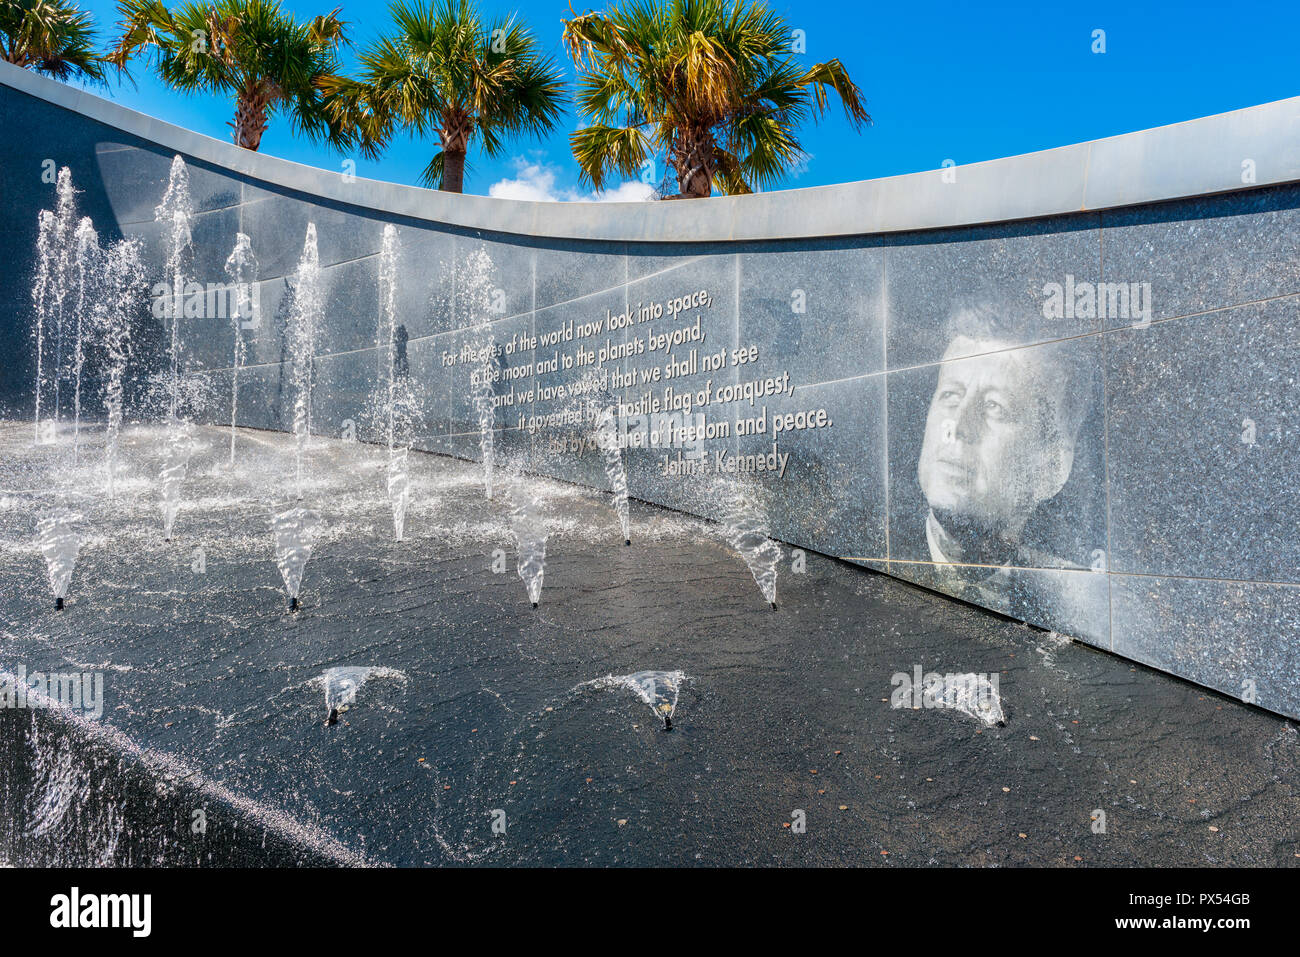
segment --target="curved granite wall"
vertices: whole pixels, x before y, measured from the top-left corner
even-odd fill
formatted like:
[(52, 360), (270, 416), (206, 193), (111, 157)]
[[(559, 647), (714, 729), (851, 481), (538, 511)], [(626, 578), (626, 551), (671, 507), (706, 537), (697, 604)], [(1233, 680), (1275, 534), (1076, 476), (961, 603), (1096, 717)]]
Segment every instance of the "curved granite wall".
[[(603, 486), (599, 456), (563, 418), (569, 387), (595, 372), (621, 397), (633, 496), (707, 515), (715, 513), (720, 481), (746, 481), (766, 499), (774, 536), (961, 597), (1291, 715), (1300, 715), (1300, 534), (1294, 473), (1300, 447), (1300, 99), (992, 163), (841, 186), (693, 203), (558, 206), (450, 196), (311, 170), (192, 134), (0, 63), (0, 101), (9, 134), (0, 145), (6, 256), (0, 264), (0, 416), (31, 416), (34, 375), (28, 299), (38, 210), (54, 206), (48, 169), (67, 165), (102, 238), (141, 237), (153, 282), (163, 279), (161, 237), (154, 216), (174, 153), (185, 157), (196, 202), (192, 279), (219, 284), (237, 232), (248, 233), (260, 263), (259, 318), (238, 392), (241, 425), (286, 429), (293, 396), (286, 360), (285, 298), (309, 222), (316, 225), (327, 300), (315, 356), (314, 432), (367, 439), (364, 409), (384, 360), (376, 349), (378, 252), (385, 224), (397, 225), (403, 252), (398, 317), (409, 336), (409, 370), (425, 396), (418, 448), (477, 458), (477, 419), (470, 400), (473, 304), (483, 295), (496, 344), (497, 447), (539, 472)], [(211, 309), (183, 323), (184, 366), (214, 386), (209, 421), (229, 421), (231, 322)], [(143, 314), (136, 373), (158, 361), (164, 324)]]

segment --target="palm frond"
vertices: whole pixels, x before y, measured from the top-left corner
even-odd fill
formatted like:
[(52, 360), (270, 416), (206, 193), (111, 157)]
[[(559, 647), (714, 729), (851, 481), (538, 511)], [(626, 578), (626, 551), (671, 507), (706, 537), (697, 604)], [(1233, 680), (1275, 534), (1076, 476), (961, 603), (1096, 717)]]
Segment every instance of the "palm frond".
[(823, 115), (827, 108), (827, 89), (834, 91), (842, 102), (846, 115), (855, 128), (871, 123), (871, 118), (866, 112), (861, 92), (838, 59), (833, 59), (822, 63), (816, 64), (805, 73), (802, 79), (802, 86), (811, 86), (818, 115)]
[[(361, 91), (355, 95), (370, 123), (357, 125), (359, 142), (376, 136), (386, 141), (399, 126), (420, 137), (437, 134), (444, 148), (472, 138), (487, 156), (501, 155), (509, 138), (516, 136), (542, 136), (557, 128), (566, 98), (563, 74), (549, 57), (542, 55), (534, 35), (515, 17), (485, 21), (470, 0), (396, 0), (391, 7), (392, 29), (359, 55)], [(426, 184), (442, 181), (442, 165), (437, 155), (422, 178)]]
[[(246, 108), (262, 119), (282, 115), (293, 131), (341, 150), (360, 143), (363, 150), (374, 151), (379, 140), (366, 140), (361, 132), (375, 133), (378, 123), (357, 90), (341, 81), (337, 49), (347, 43), (347, 25), (339, 16), (340, 10), (301, 21), (283, 9), (279, 0), (196, 0), (169, 8), (160, 0), (118, 0), (118, 37), (109, 54), (109, 61), (123, 70), (132, 58), (145, 58), (168, 85), (185, 92), (201, 91), (232, 96), (238, 105), (237, 119)], [(254, 121), (257, 141), (266, 122)]]
[[(420, 183), (427, 188), (434, 189), (440, 189), (442, 181), (445, 163), (445, 151), (439, 150), (433, 157), (420, 175)], [(466, 168), (467, 173), (469, 167), (467, 161)]]
[(609, 175), (615, 171), (626, 178), (635, 177), (651, 154), (650, 143), (643, 131), (634, 127), (613, 127), (597, 125), (575, 131), (570, 138), (570, 144), (581, 171), (581, 180), (599, 190), (604, 189)]
[(82, 11), (70, 0), (8, 0), (0, 4), (0, 59), (66, 81), (75, 77), (100, 85), (106, 84), (106, 61), (97, 51), (97, 36), (92, 15)]
[(785, 19), (760, 0), (623, 0), (604, 12), (575, 14), (564, 20), (563, 43), (579, 70), (575, 104), (590, 126), (572, 137), (573, 150), (586, 179), (599, 184), (616, 172), (627, 174), (632, 145), (645, 151), (667, 151), (666, 166), (675, 170), (681, 190), (697, 196), (710, 180), (723, 192), (742, 192), (774, 185), (806, 156), (795, 135), (802, 124), (825, 115), (831, 92), (838, 96), (854, 128), (870, 123), (860, 91), (839, 59), (804, 68), (791, 52), (793, 34)]

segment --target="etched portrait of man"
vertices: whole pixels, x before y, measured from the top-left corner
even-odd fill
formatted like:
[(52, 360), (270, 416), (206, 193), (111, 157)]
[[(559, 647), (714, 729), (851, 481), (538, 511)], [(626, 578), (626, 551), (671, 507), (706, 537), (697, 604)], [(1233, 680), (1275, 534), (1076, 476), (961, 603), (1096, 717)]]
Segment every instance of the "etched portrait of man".
[(1089, 351), (1062, 344), (1025, 346), (1022, 330), (1028, 318), (990, 300), (961, 305), (952, 312), (944, 328), (946, 345), (937, 369), (915, 473), (924, 502), (920, 533), (910, 537), (921, 546), (914, 555), (900, 556), (933, 564), (939, 588), (983, 604), (999, 605), (997, 592), (1006, 598), (1009, 568), (1048, 569), (1080, 567), (1080, 557), (1055, 554), (1025, 536), (1032, 519), (1064, 489), (1074, 470), (1082, 426), (1095, 400), (1095, 370), (1088, 366)]

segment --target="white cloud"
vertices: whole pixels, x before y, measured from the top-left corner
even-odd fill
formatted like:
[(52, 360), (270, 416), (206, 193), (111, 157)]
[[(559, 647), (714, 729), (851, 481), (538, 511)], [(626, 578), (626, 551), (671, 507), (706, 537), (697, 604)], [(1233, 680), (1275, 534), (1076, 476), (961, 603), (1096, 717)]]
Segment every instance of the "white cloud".
[(795, 163), (791, 169), (792, 178), (798, 179), (809, 171), (811, 162), (815, 159), (815, 154), (808, 153)]
[(625, 181), (613, 189), (597, 195), (593, 194), (591, 200), (597, 202), (634, 202), (651, 200), (654, 196), (655, 189), (652, 185), (638, 181)]
[(555, 192), (556, 175), (554, 171), (539, 164), (529, 164), (516, 161), (516, 165), (519, 175), (514, 179), (504, 179), (492, 184), (489, 190), (489, 197), (528, 201), (548, 202), (561, 201)]
[(654, 189), (651, 185), (636, 181), (628, 181), (599, 193), (584, 193), (574, 188), (557, 188), (557, 176), (555, 168), (545, 164), (529, 162), (521, 158), (515, 160), (517, 178), (505, 178), (491, 185), (488, 193), (489, 197), (538, 202), (638, 202), (653, 199)]

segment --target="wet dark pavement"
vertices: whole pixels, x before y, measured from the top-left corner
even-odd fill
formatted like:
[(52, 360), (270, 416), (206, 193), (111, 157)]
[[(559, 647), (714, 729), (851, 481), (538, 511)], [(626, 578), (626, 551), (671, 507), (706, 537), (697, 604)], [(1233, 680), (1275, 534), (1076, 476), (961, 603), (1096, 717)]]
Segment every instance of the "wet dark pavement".
[[(173, 544), (162, 542), (149, 434), (137, 432), (127, 450), (135, 478), (113, 504), (96, 495), (79, 500), (89, 530), (64, 612), (55, 614), (31, 529), (58, 489), (24, 429), (5, 429), (0, 558), (0, 669), (102, 671), (106, 683), (103, 725), (237, 798), (204, 805), (209, 821), (263, 812), (302, 824), (291, 831), (330, 861), (406, 865), (1300, 865), (1300, 758), (1295, 723), (1107, 654), (839, 561), (808, 553), (805, 572), (792, 573), (788, 546), (778, 581), (778, 611), (766, 605), (745, 565), (704, 521), (633, 502), (633, 547), (625, 547), (606, 494), (536, 478), (553, 523), (540, 608), (533, 610), (514, 568), (514, 544), (504, 504), (485, 500), (476, 464), (414, 453), (406, 541), (394, 543), (379, 449), (320, 441), (304, 504), (320, 509), (327, 527), (305, 571), (301, 611), (290, 615), (272, 553), (265, 482), (292, 461), (290, 437), (244, 432), (241, 470), (224, 469), (225, 434), (204, 429)], [(29, 791), (0, 855), (15, 863), (151, 863), (122, 855), (132, 841), (76, 841), (77, 807), (98, 785), (92, 772), (8, 784)], [(922, 671), (998, 675), (1007, 724), (993, 728), (952, 710), (891, 708), (892, 675)], [(686, 672), (671, 732), (630, 692), (577, 688), (590, 679), (653, 669)], [(335, 727), (326, 727), (321, 672), (336, 665), (384, 666), (406, 678), (369, 681)], [(124, 791), (110, 820), (125, 833), (152, 826)], [(226, 863), (200, 847), (206, 836), (178, 830), (167, 842), (203, 863)], [(0, 722), (55, 721), (59, 716), (8, 711)], [(68, 847), (78, 847), (98, 860), (70, 860)]]

